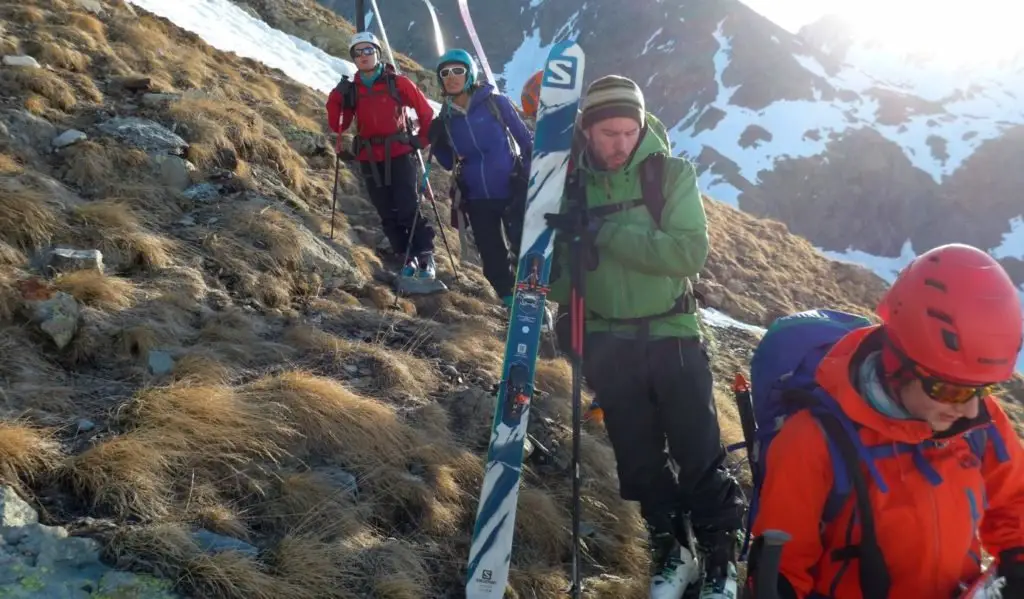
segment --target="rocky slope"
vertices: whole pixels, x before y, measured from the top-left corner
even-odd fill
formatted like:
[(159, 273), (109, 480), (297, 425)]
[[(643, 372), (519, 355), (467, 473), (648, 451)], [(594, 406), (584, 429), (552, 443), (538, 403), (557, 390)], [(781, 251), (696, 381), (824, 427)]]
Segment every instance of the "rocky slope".
[[(323, 96), (252, 60), (215, 50), (195, 36), (117, 0), (0, 1), (0, 318), (0, 519), (2, 584), (25, 598), (110, 596), (263, 599), (410, 599), (459, 597), (471, 529), (504, 339), (501, 309), (472, 260), (461, 263), (459, 284), (442, 254), (440, 268), (451, 294), (397, 300), (390, 290), (393, 259), (377, 230), (376, 217), (349, 165), (341, 165), (335, 236), (329, 237), (335, 156), (324, 132)], [(884, 286), (864, 269), (830, 262), (781, 226), (707, 199), (715, 251), (705, 276), (707, 297), (727, 313), (762, 324), (775, 315), (824, 302), (867, 312)], [(535, 434), (541, 446), (529, 461), (520, 506), (532, 517), (519, 520), (510, 597), (555, 597), (565, 589), (569, 541), (569, 366), (549, 349), (539, 365)], [(645, 597), (643, 535), (637, 512), (617, 498), (613, 459), (599, 426), (584, 432), (584, 512), (589, 598)], [(740, 438), (727, 389), (730, 374), (743, 366), (757, 333), (713, 325), (714, 364), (727, 441)]]
[[(672, 128), (676, 149), (696, 159), (704, 171), (702, 180), (710, 194), (754, 214), (778, 219), (820, 248), (842, 252), (852, 249), (883, 257), (898, 257), (906, 244), (918, 252), (954, 240), (992, 250), (1024, 286), (1024, 212), (1018, 191), (1024, 182), (1014, 163), (1024, 150), (1024, 59), (966, 72), (946, 72), (927, 63), (893, 60), (849, 40), (835, 22), (826, 19), (796, 36), (758, 15), (737, 0), (660, 2), (638, 6), (611, 0), (515, 1), (472, 4), (473, 17), (491, 63), (506, 90), (515, 98), (526, 78), (541, 66), (549, 44), (574, 34), (588, 52), (587, 79), (610, 73), (626, 74), (643, 85), (649, 105)], [(436, 61), (434, 35), (422, 0), (394, 0), (382, 8), (398, 49), (421, 61)], [(435, 0), (448, 46), (471, 47), (454, 0)], [(347, 4), (320, 0), (320, 4), (352, 10)], [(1018, 238), (1003, 244), (1015, 224)]]

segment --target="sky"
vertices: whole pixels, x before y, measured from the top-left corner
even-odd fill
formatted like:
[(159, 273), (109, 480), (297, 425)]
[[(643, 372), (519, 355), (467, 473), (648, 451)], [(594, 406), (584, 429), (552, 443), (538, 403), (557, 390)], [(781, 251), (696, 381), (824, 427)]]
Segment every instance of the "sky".
[(875, 38), (895, 51), (928, 53), (943, 61), (966, 63), (984, 62), (995, 59), (1015, 56), (1024, 53), (1024, 41), (1018, 33), (1020, 23), (1024, 17), (1024, 4), (1013, 0), (972, 0), (969, 4), (928, 0), (740, 0), (751, 8), (793, 32), (827, 14), (837, 14), (849, 21), (861, 37)]

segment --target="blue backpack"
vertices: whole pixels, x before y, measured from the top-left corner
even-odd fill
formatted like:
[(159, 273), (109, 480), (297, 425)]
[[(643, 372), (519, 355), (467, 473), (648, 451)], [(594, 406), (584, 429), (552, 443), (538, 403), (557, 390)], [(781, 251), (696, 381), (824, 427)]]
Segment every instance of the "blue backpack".
[[(890, 582), (883, 556), (877, 542), (865, 471), (870, 475), (871, 481), (884, 493), (889, 490), (875, 465), (875, 461), (906, 453), (913, 454), (914, 463), (932, 485), (941, 485), (942, 479), (924, 457), (922, 450), (936, 443), (930, 440), (920, 444), (891, 443), (869, 447), (862, 444), (857, 425), (844, 414), (838, 403), (817, 384), (815, 377), (818, 365), (837, 341), (854, 330), (870, 326), (871, 322), (864, 317), (837, 311), (820, 309), (793, 314), (778, 319), (769, 327), (753, 353), (750, 366), (752, 415), (756, 430), (753, 440), (748, 439), (753, 480), (753, 491), (747, 517), (747, 537), (743, 547), (746, 553), (752, 523), (757, 516), (761, 489), (765, 476), (767, 450), (786, 418), (797, 411), (809, 410), (821, 424), (829, 448), (834, 480), (822, 517), (823, 524), (833, 520), (849, 499), (852, 491), (855, 496), (855, 516), (861, 524), (861, 543), (833, 552), (833, 558), (840, 561), (861, 559), (860, 578), (866, 597), (887, 598)], [(981, 460), (990, 441), (1000, 462), (1008, 459), (1006, 448), (997, 430), (989, 425), (963, 433), (974, 454)]]

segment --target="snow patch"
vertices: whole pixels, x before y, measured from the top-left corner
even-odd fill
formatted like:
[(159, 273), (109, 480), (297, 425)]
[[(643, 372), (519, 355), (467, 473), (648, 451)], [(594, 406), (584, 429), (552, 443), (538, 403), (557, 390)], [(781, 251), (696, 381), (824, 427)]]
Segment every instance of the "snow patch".
[[(554, 44), (566, 39), (575, 38), (579, 36), (577, 25), (580, 14), (579, 9), (558, 29), (552, 38), (551, 42), (545, 45), (541, 41), (540, 27), (535, 27), (532, 31), (524, 33), (525, 37), (508, 62), (505, 63), (501, 72), (495, 72), (495, 77), (503, 82), (502, 91), (505, 95), (511, 98), (517, 98), (521, 96), (523, 86), (532, 75), (543, 68), (549, 53)], [(587, 8), (585, 3), (580, 10)]]
[(713, 308), (701, 308), (700, 311), (703, 322), (713, 327), (737, 329), (761, 335), (765, 334), (766, 328), (742, 322), (728, 315)]
[(648, 39), (645, 43), (644, 47), (640, 55), (646, 55), (652, 43), (663, 31), (663, 27), (659, 27)]
[[(352, 76), (356, 70), (352, 63), (333, 56), (305, 41), (273, 28), (261, 20), (253, 17), (228, 0), (177, 0), (170, 2), (163, 0), (127, 0), (132, 4), (156, 15), (167, 19), (179, 27), (197, 35), (214, 48), (258, 61), (272, 68), (279, 69), (292, 79), (326, 94), (336, 86), (342, 75)], [(430, 101), (435, 113), (440, 109), (440, 104)]]
[(1011, 231), (1003, 235), (1002, 241), (1000, 245), (989, 252), (995, 259), (1015, 258), (1019, 260), (1024, 260), (1024, 213), (1010, 220)]
[(892, 284), (899, 272), (909, 264), (916, 256), (911, 241), (907, 239), (901, 249), (900, 257), (881, 257), (858, 250), (848, 249), (842, 252), (818, 250), (828, 258), (836, 261), (850, 263), (866, 267), (890, 284)]

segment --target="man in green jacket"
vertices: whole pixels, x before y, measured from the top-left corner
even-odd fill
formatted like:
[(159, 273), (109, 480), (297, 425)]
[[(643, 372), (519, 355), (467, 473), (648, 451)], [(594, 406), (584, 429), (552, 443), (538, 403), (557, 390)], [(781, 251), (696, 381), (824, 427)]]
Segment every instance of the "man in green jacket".
[[(698, 544), (706, 556), (706, 591), (723, 586), (734, 566), (738, 532), (742, 527), (743, 495), (735, 479), (723, 468), (724, 452), (712, 390), (712, 375), (702, 338), (691, 280), (702, 270), (709, 252), (707, 221), (692, 162), (672, 156), (664, 125), (646, 111), (642, 92), (633, 80), (610, 75), (594, 81), (585, 94), (577, 128), (582, 132), (584, 149), (574, 156), (575, 172), (567, 184), (567, 197), (574, 194), (587, 205), (587, 219), (567, 215), (565, 201), (560, 215), (546, 215), (550, 226), (557, 229), (551, 300), (567, 306), (570, 284), (567, 240), (581, 234), (586, 244), (586, 343), (584, 374), (604, 413), (605, 426), (616, 457), (621, 497), (638, 502), (649, 530), (652, 559), (651, 598), (676, 599), (700, 576), (689, 551), (683, 515), (688, 514)], [(660, 182), (663, 206), (652, 211), (649, 202), (630, 202), (641, 197), (641, 179), (650, 173), (643, 161), (663, 154)]]

